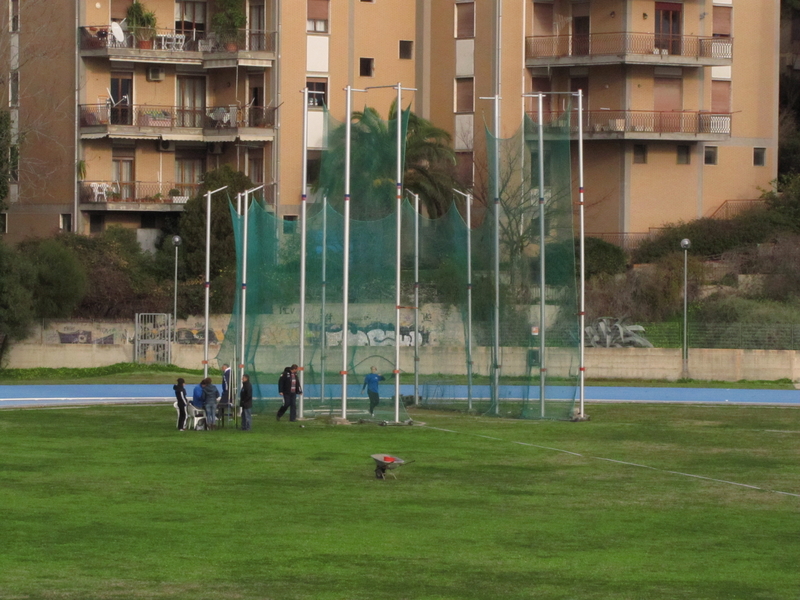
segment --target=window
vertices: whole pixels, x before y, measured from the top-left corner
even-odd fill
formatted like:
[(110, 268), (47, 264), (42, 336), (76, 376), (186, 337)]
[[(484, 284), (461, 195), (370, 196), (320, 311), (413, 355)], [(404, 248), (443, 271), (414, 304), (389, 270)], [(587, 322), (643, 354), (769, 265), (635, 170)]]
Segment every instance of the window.
[(633, 164), (647, 164), (647, 146), (644, 144), (633, 144)]
[(0, 234), (7, 233), (7, 214), (5, 213), (0, 213)]
[(475, 29), (474, 18), (475, 11), (474, 10), (475, 2), (460, 2), (455, 5), (456, 9), (456, 38), (460, 39), (473, 38)]
[(19, 183), (19, 145), (11, 145), (9, 148), (9, 177), (11, 183)]
[(474, 113), (474, 79), (470, 77), (471, 78), (457, 78), (455, 81), (455, 109), (457, 113)]
[(677, 164), (682, 165), (686, 165), (690, 164), (691, 153), (689, 145), (677, 145)]
[(758, 147), (754, 148), (753, 161), (754, 166), (766, 166), (766, 148), (761, 148)]
[(72, 214), (68, 213), (63, 213), (65, 214), (60, 214), (59, 227), (60, 232), (64, 232), (68, 233), (72, 231)]
[(474, 182), (473, 169), (473, 152), (456, 152), (456, 164), (455, 173), (457, 181), (465, 188), (471, 188)]
[(14, 107), (19, 105), (19, 72), (15, 70), (11, 72), (9, 79), (10, 88), (9, 91), (9, 102), (10, 106)]
[(293, 234), (297, 232), (297, 227), (298, 215), (284, 215), (283, 220), (283, 234)]
[(413, 59), (413, 41), (401, 40), (399, 42), (399, 59)]
[(204, 32), (206, 20), (206, 3), (202, 1), (179, 0), (175, 2), (175, 28), (177, 33), (183, 33)]
[(247, 153), (248, 176), (253, 183), (259, 185), (264, 183), (264, 153), (263, 148), (248, 148)]
[(359, 73), (361, 77), (372, 77), (374, 72), (374, 58), (359, 58)]
[(9, 32), (19, 32), (19, 0), (11, 0), (11, 18), (9, 24)]
[(133, 72), (112, 72), (110, 81), (111, 83), (110, 90), (111, 114), (110, 116), (111, 124), (118, 125), (133, 125), (132, 119), (133, 115), (131, 104), (132, 104)]
[(704, 150), (704, 165), (718, 165), (718, 147), (714, 146), (706, 146)]
[(307, 32), (324, 33), (328, 32), (329, 8), (329, 0), (307, 0)]
[(655, 2), (655, 47), (661, 50), (662, 54), (681, 54), (682, 38), (681, 24), (682, 18), (682, 3)]
[(97, 234), (102, 233), (104, 226), (104, 214), (90, 214), (90, 234)]
[(205, 172), (205, 159), (198, 155), (194, 156), (190, 155), (178, 155), (175, 161), (175, 187), (181, 191), (181, 195), (192, 196), (197, 190)]
[(204, 77), (177, 76), (177, 100), (178, 106), (177, 110), (178, 122), (178, 127), (202, 127), (205, 120), (206, 107), (205, 103), (206, 91), (206, 81)]
[[(118, 190), (119, 198), (125, 200), (135, 199), (134, 162), (133, 149), (118, 149), (114, 148), (112, 151), (112, 179), (116, 186), (115, 191)], [(111, 201), (110, 196), (107, 200)]]
[(712, 113), (723, 114), (727, 114), (731, 113), (731, 81), (723, 80), (712, 80), (711, 85), (711, 109)]
[(323, 78), (307, 78), (308, 98), (308, 107), (322, 107), (327, 106), (327, 80)]
[(322, 151), (318, 150), (309, 150), (307, 156), (307, 187), (311, 187), (318, 183), (321, 169)]
[(730, 38), (732, 29), (731, 26), (732, 7), (726, 6), (713, 6), (712, 10), (713, 20), (713, 37), (724, 38)]

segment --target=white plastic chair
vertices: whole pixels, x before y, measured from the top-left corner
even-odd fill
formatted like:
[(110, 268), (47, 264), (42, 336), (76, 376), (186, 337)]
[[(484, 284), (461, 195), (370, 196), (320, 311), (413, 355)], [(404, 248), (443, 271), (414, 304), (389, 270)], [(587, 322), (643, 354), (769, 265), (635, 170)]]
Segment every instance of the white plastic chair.
[(187, 403), (187, 428), (191, 429), (200, 430), (206, 429), (206, 415), (204, 409), (199, 409), (190, 403)]
[(93, 193), (93, 202), (107, 202), (107, 187), (105, 183), (89, 183)]

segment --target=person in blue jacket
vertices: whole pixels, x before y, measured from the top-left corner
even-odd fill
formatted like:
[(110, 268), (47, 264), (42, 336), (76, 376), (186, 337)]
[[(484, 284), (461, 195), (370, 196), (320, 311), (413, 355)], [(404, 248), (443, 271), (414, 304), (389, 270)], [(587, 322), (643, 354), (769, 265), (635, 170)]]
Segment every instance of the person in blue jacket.
[(194, 388), (193, 393), (193, 398), (191, 404), (196, 408), (202, 410), (204, 409), (204, 392), (205, 378)]
[(370, 402), (369, 411), (371, 415), (374, 415), (374, 410), (380, 402), (379, 391), (379, 382), (385, 380), (385, 377), (377, 373), (377, 367), (373, 366), (371, 368), (371, 372), (365, 376), (364, 383), (361, 390), (362, 395), (366, 387)]

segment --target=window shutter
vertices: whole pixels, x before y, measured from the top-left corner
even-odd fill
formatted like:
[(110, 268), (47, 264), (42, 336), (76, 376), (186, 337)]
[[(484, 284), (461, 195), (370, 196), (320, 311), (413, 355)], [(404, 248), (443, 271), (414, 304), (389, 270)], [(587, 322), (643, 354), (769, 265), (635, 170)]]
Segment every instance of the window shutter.
[(329, 0), (307, 0), (307, 19), (326, 20), (329, 18)]
[(456, 4), (457, 18), (457, 38), (474, 38), (474, 2), (468, 2)]
[(713, 9), (713, 33), (715, 36), (726, 37), (730, 37), (732, 30), (731, 23), (732, 11), (732, 7), (714, 6)]
[(716, 80), (712, 80), (711, 85), (711, 91), (712, 95), (711, 104), (711, 110), (715, 113), (731, 113), (731, 108), (730, 96), (731, 88), (731, 81)]
[(126, 18), (127, 10), (132, 4), (134, 0), (112, 0), (110, 8), (110, 16), (112, 20), (120, 21)]

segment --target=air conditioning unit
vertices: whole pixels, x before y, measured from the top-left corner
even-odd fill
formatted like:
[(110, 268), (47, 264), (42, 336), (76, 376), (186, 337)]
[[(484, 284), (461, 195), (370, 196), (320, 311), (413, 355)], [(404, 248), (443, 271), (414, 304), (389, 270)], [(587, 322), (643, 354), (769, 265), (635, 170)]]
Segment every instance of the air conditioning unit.
[(162, 67), (147, 67), (147, 81), (154, 81), (156, 82), (165, 80), (165, 69)]
[(161, 139), (158, 143), (158, 150), (162, 152), (175, 152), (175, 142), (173, 141)]
[(219, 142), (208, 143), (208, 152), (213, 155), (218, 155), (222, 154), (223, 150), (223, 143)]

